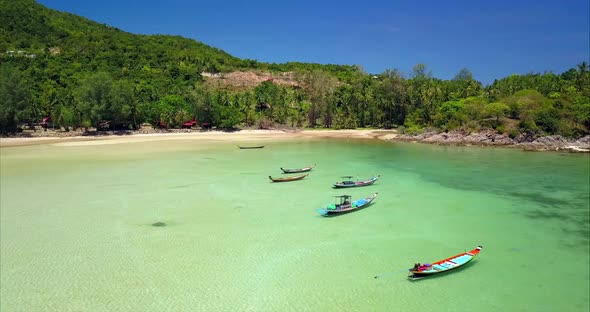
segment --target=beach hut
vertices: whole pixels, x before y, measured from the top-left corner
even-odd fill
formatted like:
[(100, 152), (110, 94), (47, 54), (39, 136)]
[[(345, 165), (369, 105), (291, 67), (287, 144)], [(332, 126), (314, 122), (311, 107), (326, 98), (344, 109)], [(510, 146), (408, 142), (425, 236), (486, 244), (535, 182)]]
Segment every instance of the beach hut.
[(192, 120), (185, 122), (182, 124), (182, 128), (189, 128), (189, 129), (196, 125), (197, 123), (196, 119), (194, 117)]

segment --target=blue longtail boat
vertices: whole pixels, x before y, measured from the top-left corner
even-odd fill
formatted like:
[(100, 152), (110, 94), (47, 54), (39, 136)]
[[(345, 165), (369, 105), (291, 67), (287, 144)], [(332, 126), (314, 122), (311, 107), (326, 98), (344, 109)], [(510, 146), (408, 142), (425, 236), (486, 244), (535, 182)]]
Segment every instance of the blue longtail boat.
[(374, 193), (373, 195), (363, 198), (351, 202), (351, 195), (343, 195), (335, 196), (338, 201), (337, 203), (326, 206), (326, 208), (316, 210), (323, 216), (328, 216), (345, 213), (358, 210), (363, 208), (367, 206), (372, 203), (374, 199), (378, 196), (378, 193)]

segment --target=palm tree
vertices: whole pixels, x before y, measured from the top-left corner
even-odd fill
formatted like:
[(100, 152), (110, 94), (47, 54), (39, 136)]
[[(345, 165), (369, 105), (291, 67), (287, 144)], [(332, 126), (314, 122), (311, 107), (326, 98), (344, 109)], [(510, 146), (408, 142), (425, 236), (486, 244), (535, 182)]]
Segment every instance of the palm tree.
[(587, 84), (589, 70), (588, 65), (589, 64), (584, 61), (577, 65), (578, 69), (577, 81), (579, 90), (583, 91), (585, 87), (588, 87)]
[(588, 71), (588, 64), (584, 61), (577, 65), (578, 66), (578, 70), (580, 74), (581, 75), (585, 75)]

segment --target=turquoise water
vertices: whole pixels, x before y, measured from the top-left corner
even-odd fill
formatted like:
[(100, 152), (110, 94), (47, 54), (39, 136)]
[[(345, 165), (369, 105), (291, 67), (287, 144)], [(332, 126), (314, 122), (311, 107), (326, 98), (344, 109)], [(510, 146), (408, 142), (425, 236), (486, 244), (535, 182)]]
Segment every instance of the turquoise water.
[[(188, 139), (85, 146), (61, 144), (0, 148), (0, 311), (473, 311), (587, 311), (590, 303), (590, 164), (588, 154), (530, 153), (500, 148), (452, 147), (356, 140), (299, 139), (275, 141), (235, 142)], [(484, 247), (479, 256), (466, 267), (446, 275), (417, 281), (407, 281), (407, 269), (415, 262), (433, 262), (480, 246)], [(379, 196), (369, 208), (332, 218), (321, 217), (315, 210), (333, 202), (334, 195), (348, 194), (357, 199), (379, 191)], [(318, 164), (305, 180), (272, 184), (267, 176), (281, 176), (280, 167), (301, 167)], [(379, 174), (382, 178), (372, 186), (342, 190), (331, 189), (331, 184), (346, 174), (364, 179)], [(265, 149), (239, 150), (237, 145), (266, 144)], [(166, 222), (166, 227), (152, 227), (154, 222)]]

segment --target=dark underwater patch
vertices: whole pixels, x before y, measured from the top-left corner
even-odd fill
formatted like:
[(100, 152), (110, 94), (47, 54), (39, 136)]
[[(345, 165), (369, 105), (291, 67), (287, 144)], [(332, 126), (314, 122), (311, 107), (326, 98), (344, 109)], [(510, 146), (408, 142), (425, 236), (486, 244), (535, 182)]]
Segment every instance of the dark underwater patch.
[(535, 193), (513, 192), (506, 192), (507, 195), (524, 199), (528, 201), (535, 202), (546, 206), (553, 207), (565, 206), (571, 203), (568, 201), (547, 196), (541, 193)]

